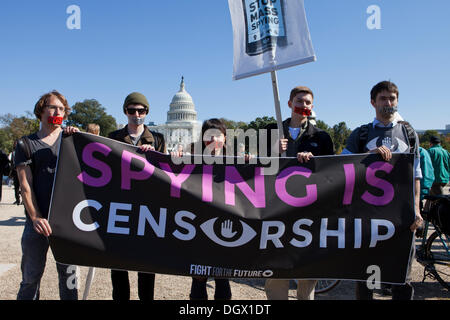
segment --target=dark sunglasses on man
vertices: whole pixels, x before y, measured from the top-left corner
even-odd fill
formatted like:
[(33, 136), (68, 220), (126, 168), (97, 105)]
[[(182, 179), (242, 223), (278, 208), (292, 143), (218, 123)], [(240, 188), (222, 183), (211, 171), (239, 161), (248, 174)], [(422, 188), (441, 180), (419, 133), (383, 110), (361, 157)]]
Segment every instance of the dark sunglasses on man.
[(128, 114), (130, 115), (134, 115), (136, 112), (136, 110), (139, 114), (140, 115), (146, 114), (147, 113), (147, 109), (145, 108), (126, 108)]

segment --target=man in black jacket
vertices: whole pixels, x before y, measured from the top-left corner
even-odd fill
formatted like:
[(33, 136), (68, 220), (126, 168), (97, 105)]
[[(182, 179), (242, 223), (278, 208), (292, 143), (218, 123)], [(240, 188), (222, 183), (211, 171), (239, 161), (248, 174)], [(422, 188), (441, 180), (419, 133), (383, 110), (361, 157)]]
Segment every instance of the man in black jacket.
[[(334, 155), (334, 148), (332, 140), (328, 133), (314, 126), (308, 119), (313, 108), (313, 92), (307, 87), (299, 86), (291, 89), (290, 98), (288, 104), (291, 109), (291, 117), (283, 121), (283, 133), (285, 138), (279, 140), (279, 149), (280, 153), (286, 152), (286, 156), (291, 157), (296, 157), (300, 163), (307, 163), (313, 156), (330, 155)], [(266, 294), (268, 299), (283, 300), (288, 300), (289, 280), (275, 279), (267, 279), (265, 286)], [(297, 297), (300, 300), (314, 300), (314, 290), (317, 280), (298, 280)], [(277, 129), (277, 124), (271, 124), (266, 129)]]
[(10, 167), (10, 163), (8, 159), (8, 156), (2, 151), (4, 150), (0, 150), (0, 179), (0, 202), (2, 198), (2, 190), (3, 178), (4, 174), (5, 176), (9, 175)]
[[(280, 153), (285, 152), (288, 157), (292, 157), (296, 156), (300, 162), (307, 162), (312, 156), (327, 155), (334, 155), (334, 148), (332, 140), (328, 133), (314, 126), (308, 119), (314, 106), (313, 103), (314, 96), (312, 92), (308, 87), (302, 86), (298, 86), (291, 90), (290, 97), (288, 105), (291, 109), (291, 117), (283, 121), (283, 133), (285, 138), (280, 140), (279, 148)], [(278, 124), (269, 124), (266, 129), (276, 129)]]
[[(123, 110), (128, 118), (128, 124), (124, 128), (110, 133), (109, 138), (137, 146), (144, 152), (152, 150), (166, 153), (166, 148), (163, 135), (155, 132), (151, 132), (144, 124), (145, 118), (149, 111), (149, 104), (145, 96), (137, 92), (133, 92), (126, 97), (123, 106)], [(113, 299), (119, 301), (126, 301), (130, 299), (130, 288), (128, 276), (128, 272), (121, 270), (111, 270), (111, 275), (113, 290)], [(146, 273), (138, 272), (138, 294), (140, 300), (153, 300), (154, 296), (154, 287), (155, 275), (151, 273)]]

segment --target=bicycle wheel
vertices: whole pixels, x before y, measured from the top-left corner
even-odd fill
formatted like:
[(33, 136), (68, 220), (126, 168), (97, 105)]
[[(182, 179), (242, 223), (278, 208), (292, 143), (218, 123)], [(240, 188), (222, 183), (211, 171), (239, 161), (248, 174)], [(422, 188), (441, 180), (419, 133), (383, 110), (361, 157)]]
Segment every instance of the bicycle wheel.
[(315, 287), (315, 293), (320, 294), (320, 293), (324, 293), (329, 291), (335, 287), (340, 283), (340, 280), (330, 280), (326, 279), (324, 280), (318, 280), (318, 281)]
[(450, 249), (450, 244), (449, 239), (446, 235), (442, 235), (442, 240), (439, 234), (436, 230), (429, 238), (427, 241), (425, 255), (426, 253), (426, 259), (429, 260), (428, 266), (430, 267), (430, 271), (435, 277), (441, 285), (450, 291), (450, 256), (447, 250)]

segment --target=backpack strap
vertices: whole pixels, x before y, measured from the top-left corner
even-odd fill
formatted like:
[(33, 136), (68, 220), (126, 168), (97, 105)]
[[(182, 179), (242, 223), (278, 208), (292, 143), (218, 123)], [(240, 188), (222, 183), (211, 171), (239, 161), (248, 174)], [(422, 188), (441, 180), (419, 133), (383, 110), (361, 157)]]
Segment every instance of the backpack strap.
[(358, 151), (359, 153), (363, 153), (364, 151), (365, 145), (367, 144), (368, 136), (369, 126), (373, 124), (370, 123), (368, 124), (367, 124), (360, 126), (359, 138)]
[(417, 150), (415, 150), (416, 144), (416, 138), (415, 131), (412, 127), (409, 122), (405, 121), (398, 121), (398, 123), (402, 124), (405, 128), (406, 129), (410, 147), (410, 152), (413, 153)]
[(21, 148), (25, 155), (27, 160), (24, 164), (24, 165), (28, 165), (32, 164), (31, 152), (31, 148), (29, 140), (30, 139), (26, 136), (23, 137), (17, 140), (17, 145)]

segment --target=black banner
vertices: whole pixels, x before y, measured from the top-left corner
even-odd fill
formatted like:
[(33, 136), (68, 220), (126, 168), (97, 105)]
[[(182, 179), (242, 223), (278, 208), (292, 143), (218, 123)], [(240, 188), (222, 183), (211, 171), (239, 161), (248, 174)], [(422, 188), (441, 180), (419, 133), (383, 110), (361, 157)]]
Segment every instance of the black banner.
[(377, 271), (382, 282), (404, 283), (412, 240), (412, 233), (409, 228), (414, 219), (413, 198), (413, 156), (409, 154), (395, 154), (390, 162), (384, 162), (379, 155), (361, 155), (316, 157), (306, 164), (300, 164), (296, 159), (272, 158), (279, 163), (278, 174), (264, 175), (265, 166), (256, 164), (174, 164), (169, 156), (154, 152), (142, 153), (138, 148), (108, 139), (88, 134), (78, 133), (62, 139), (49, 218), (53, 233), (49, 241), (56, 260), (66, 264), (189, 276), (201, 276), (239, 278), (296, 278), (365, 280)]

